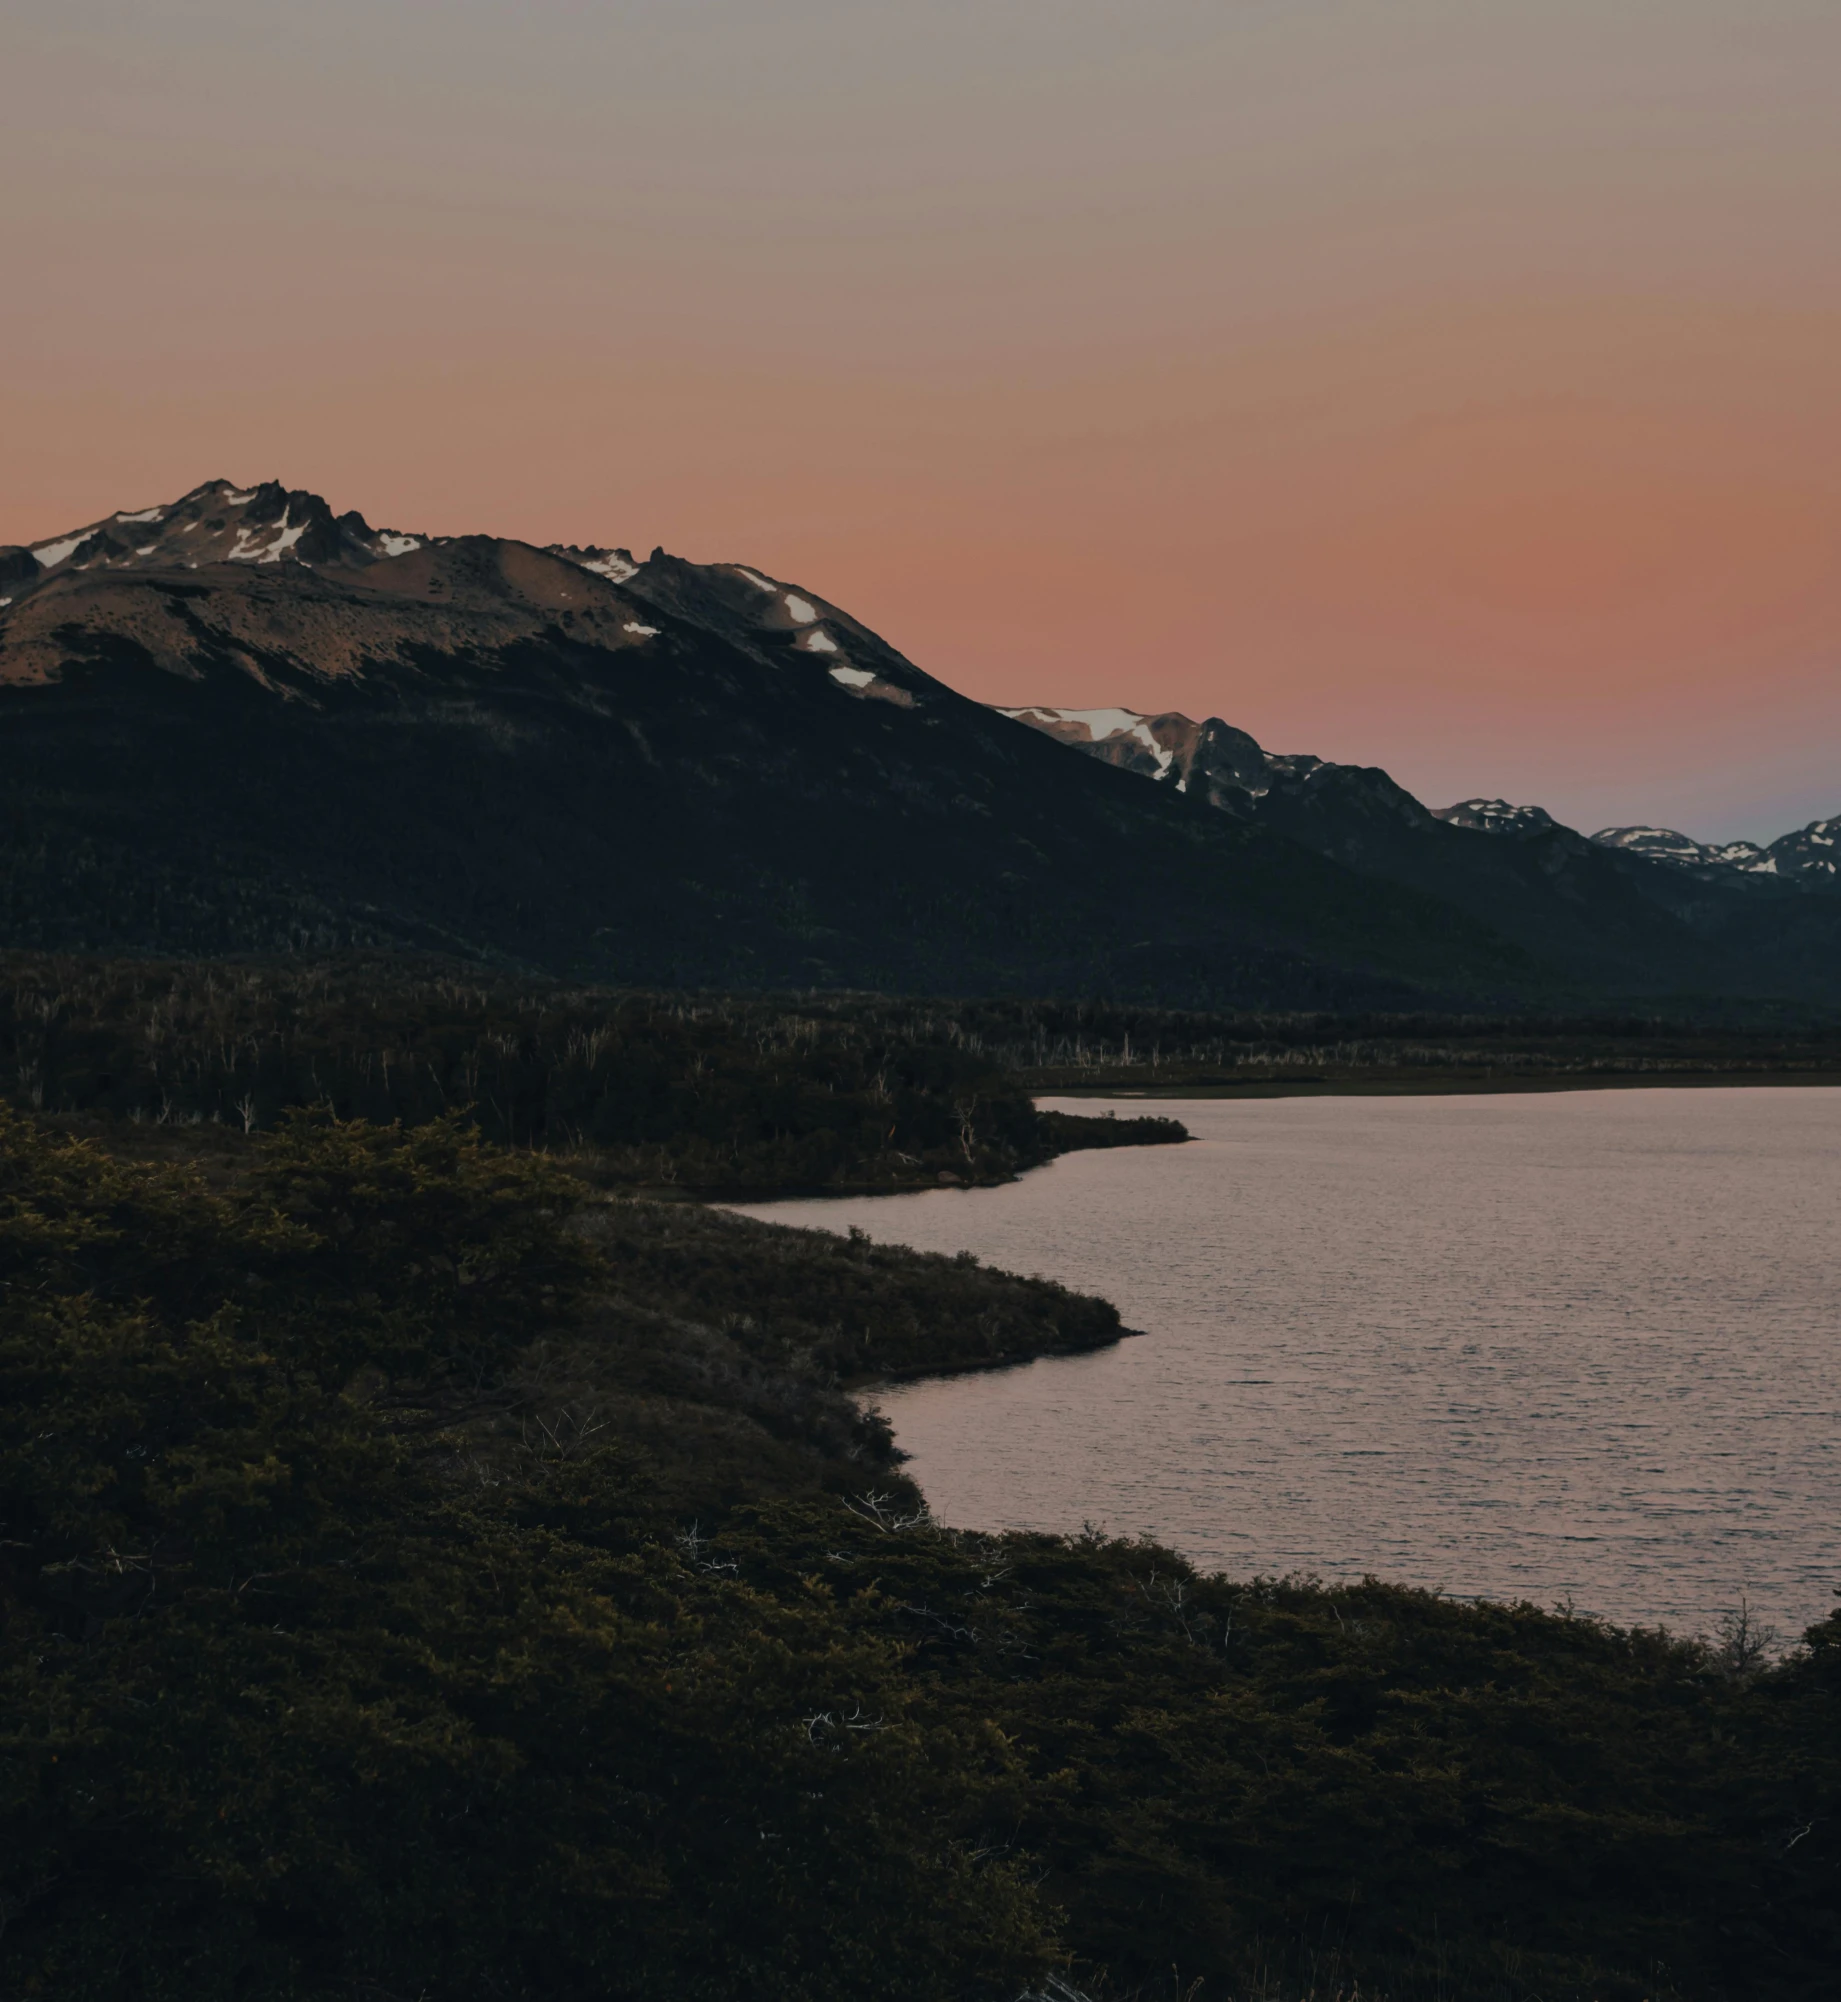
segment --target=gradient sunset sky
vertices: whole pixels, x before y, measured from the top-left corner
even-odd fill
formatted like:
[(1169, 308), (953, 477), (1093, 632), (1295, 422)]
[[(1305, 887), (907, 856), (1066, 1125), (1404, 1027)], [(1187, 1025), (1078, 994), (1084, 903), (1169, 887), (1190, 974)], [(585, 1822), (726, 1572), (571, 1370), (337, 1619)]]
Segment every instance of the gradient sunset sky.
[(1383, 765), (1433, 805), (1477, 793), (1538, 802), (1580, 827), (1653, 819), (1702, 837), (1773, 836), (1841, 802), (1841, 0), (899, 0), (312, 0), (0, 0), (0, 541), (25, 541), (222, 476), (307, 486), (385, 526), (622, 544), (759, 565), (841, 603), (933, 673), (978, 698), (1217, 713), (1280, 749)]

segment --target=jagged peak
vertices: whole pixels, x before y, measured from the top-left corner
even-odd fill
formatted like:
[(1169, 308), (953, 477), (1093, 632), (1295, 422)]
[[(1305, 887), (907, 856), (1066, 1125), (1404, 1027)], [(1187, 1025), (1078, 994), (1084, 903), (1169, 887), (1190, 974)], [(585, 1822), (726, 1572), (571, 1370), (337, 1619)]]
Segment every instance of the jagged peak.
[(1000, 714), (1104, 760), (1157, 779), (1173, 778), (1178, 791), (1190, 791), (1204, 782), (1218, 805), (1227, 803), (1223, 792), (1262, 797), (1274, 777), (1303, 778), (1324, 766), (1315, 756), (1267, 753), (1250, 734), (1213, 716), (1200, 723), (1177, 709), (1151, 712), (1120, 707), (1086, 708), (1039, 704), (1022, 706), (992, 705)]
[(1530, 834), (1560, 825), (1552, 815), (1537, 805), (1514, 804), (1500, 798), (1474, 797), (1443, 808), (1432, 809), (1434, 817), (1449, 824), (1492, 833)]
[(401, 555), (423, 546), (430, 538), (374, 528), (354, 509), (336, 517), (323, 496), (269, 479), (247, 487), (215, 477), (164, 504), (123, 508), (81, 527), (26, 546), (37, 568), (28, 585), (76, 571), (197, 568), (216, 563), (360, 566)]
[(586, 545), (553, 543), (545, 546), (546, 552), (617, 584), (625, 583), (638, 575), (648, 561), (663, 556), (662, 548), (654, 548), (651, 558), (637, 557), (626, 547), (605, 548), (592, 544)]

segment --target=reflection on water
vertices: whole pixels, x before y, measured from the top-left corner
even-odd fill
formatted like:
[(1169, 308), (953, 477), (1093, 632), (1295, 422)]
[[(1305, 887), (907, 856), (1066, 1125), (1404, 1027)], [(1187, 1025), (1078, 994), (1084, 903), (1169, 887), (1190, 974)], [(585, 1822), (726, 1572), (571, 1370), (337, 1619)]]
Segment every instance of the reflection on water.
[(1228, 1572), (1383, 1576), (1466, 1594), (1562, 1601), (1618, 1619), (1703, 1632), (1744, 1593), (1789, 1636), (1828, 1611), (1840, 1579), (1841, 1089), (1759, 1088), (1159, 1103), (1199, 1136), (1193, 1145), (1072, 1155), (1003, 1189), (753, 1207), (752, 1214), (979, 1257), (1110, 1297), (1143, 1337), (1098, 1355), (891, 1388), (879, 1396), (937, 1514), (952, 1524), (1150, 1534)]

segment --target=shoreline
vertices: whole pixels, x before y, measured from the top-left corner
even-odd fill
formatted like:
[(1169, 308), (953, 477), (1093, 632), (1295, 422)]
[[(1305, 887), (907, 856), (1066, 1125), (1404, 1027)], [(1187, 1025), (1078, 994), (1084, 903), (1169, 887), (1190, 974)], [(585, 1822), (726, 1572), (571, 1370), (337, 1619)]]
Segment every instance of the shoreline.
[(1271, 1078), (1231, 1081), (1215, 1078), (1187, 1083), (1033, 1085), (1028, 1088), (1036, 1101), (1053, 1098), (1224, 1100), (1300, 1096), (1343, 1096), (1489, 1095), (1502, 1093), (1624, 1089), (1841, 1086), (1841, 1069), (1808, 1072), (1772, 1071), (1476, 1076), (1439, 1075), (1393, 1078), (1371, 1076)]
[(1127, 1341), (1145, 1338), (1147, 1330), (1122, 1326), (1118, 1333), (1101, 1342), (1075, 1348), (1046, 1348), (1019, 1355), (969, 1360), (957, 1363), (916, 1365), (907, 1369), (882, 1372), (872, 1376), (838, 1379), (838, 1388), (851, 1397), (869, 1396), (880, 1388), (897, 1388), (923, 1382), (1025, 1368), (1041, 1360), (1075, 1360), (1109, 1353)]

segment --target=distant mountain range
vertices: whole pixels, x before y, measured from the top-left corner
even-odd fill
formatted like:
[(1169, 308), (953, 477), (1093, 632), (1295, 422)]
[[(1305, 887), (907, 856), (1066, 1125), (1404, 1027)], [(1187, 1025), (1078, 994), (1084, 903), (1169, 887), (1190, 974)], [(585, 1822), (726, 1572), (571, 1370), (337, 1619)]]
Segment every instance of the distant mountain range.
[(1110, 766), (1150, 779), (1248, 824), (1266, 827), (1375, 878), (1423, 889), (1476, 917), (1573, 979), (1633, 994), (1666, 986), (1716, 993), (1770, 992), (1831, 1001), (1841, 997), (1841, 890), (1834, 859), (1841, 821), (1819, 820), (1764, 849), (1746, 843), (1707, 849), (1667, 830), (1621, 827), (1587, 838), (1536, 807), (1477, 799), (1431, 810), (1377, 768), (1334, 763), (1311, 755), (1268, 753), (1252, 736), (1216, 717), (1199, 722), (1180, 713), (1036, 706), (1002, 708), (1000, 713)]
[[(1261, 800), (1315, 786), (1345, 785), (1364, 768), (1334, 765), (1310, 755), (1268, 754), (1253, 738), (1216, 718), (1200, 724), (1178, 712), (1151, 714), (1123, 709), (1080, 709), (1040, 706), (999, 710), (1003, 714), (1115, 766), (1190, 790), (1198, 769), (1210, 803), (1249, 818), (1259, 815)], [(1766, 846), (1746, 841), (1704, 845), (1677, 831), (1651, 826), (1612, 826), (1587, 837), (1594, 844), (1682, 868), (1797, 881), (1807, 888), (1833, 888), (1841, 877), (1841, 818), (1816, 820)], [(1541, 807), (1475, 797), (1443, 808), (1426, 809), (1400, 788), (1400, 801), (1452, 826), (1519, 837), (1572, 832)]]
[[(1841, 819), (1818, 819), (1765, 846), (1742, 840), (1719, 844), (1702, 844), (1675, 830), (1643, 825), (1607, 827), (1588, 837), (1597, 844), (1683, 868), (1802, 881), (1807, 888), (1834, 888), (1838, 873), (1836, 856), (1841, 847)], [(1494, 832), (1518, 833), (1557, 823), (1538, 806), (1512, 806), (1501, 800), (1471, 799), (1436, 811), (1441, 819)]]
[(1534, 810), (1477, 801), (1433, 814), (1379, 771), (1271, 755), (1227, 723), (1117, 711), (996, 711), (957, 695), (817, 593), (741, 564), (694, 565), (663, 553), (384, 531), (303, 491), (211, 481), (167, 505), (131, 508), (0, 559), (0, 942), (23, 946), (198, 954), (409, 946), (565, 975), (636, 984), (1088, 995), (1215, 1007), (1521, 1006), (1705, 996), (1832, 1000), (1841, 985), (1841, 908), (1825, 822), (1738, 861), (1641, 829), (1583, 838)]

